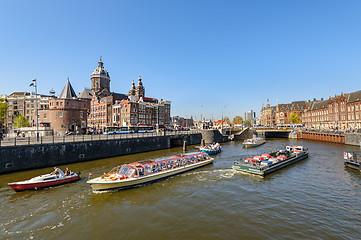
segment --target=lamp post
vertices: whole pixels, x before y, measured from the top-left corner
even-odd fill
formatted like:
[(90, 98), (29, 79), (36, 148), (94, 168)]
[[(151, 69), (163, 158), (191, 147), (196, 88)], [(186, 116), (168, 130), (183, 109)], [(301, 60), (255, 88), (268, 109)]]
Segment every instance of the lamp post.
[(222, 124), (221, 129), (223, 129), (223, 108), (226, 108), (226, 106), (222, 106), (222, 117), (221, 122)]
[(33, 79), (31, 84), (29, 85), (32, 86), (35, 88), (35, 93), (36, 99), (35, 104), (36, 102), (35, 106), (36, 104), (36, 133), (37, 141), (39, 141), (39, 137), (38, 122), (38, 117), (39, 119), (38, 112), (38, 106), (37, 91), (37, 80), (35, 79)]

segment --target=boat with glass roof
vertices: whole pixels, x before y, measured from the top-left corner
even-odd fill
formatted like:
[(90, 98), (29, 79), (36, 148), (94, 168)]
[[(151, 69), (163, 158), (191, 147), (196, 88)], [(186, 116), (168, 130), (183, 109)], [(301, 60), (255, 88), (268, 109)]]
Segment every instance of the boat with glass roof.
[(165, 159), (141, 161), (128, 164), (121, 165), (114, 168), (109, 172), (99, 177), (86, 181), (92, 188), (93, 192), (112, 191), (135, 187), (160, 180), (172, 176), (188, 171), (210, 164), (215, 160), (206, 153), (200, 152), (191, 152), (193, 153), (182, 154), (171, 156)]

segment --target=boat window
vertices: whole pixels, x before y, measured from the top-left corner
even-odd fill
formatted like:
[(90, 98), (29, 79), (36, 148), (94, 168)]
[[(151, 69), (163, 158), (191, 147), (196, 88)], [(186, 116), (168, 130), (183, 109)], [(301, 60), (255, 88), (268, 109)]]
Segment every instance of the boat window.
[(125, 165), (124, 165), (118, 170), (118, 174), (124, 175), (124, 177), (129, 169), (129, 167)]

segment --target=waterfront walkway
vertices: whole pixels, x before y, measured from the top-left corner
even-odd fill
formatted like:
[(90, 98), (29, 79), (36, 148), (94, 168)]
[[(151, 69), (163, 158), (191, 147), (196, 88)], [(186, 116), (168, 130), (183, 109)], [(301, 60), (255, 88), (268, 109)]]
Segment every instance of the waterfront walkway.
[(39, 137), (39, 141), (37, 141), (36, 137), (27, 137), (7, 138), (3, 139), (0, 143), (0, 147), (13, 146), (35, 145), (40, 144), (64, 143), (75, 142), (93, 141), (104, 140), (124, 139), (135, 138), (153, 137), (160, 136), (174, 136), (194, 134), (200, 133), (200, 130), (192, 130), (190, 131), (177, 131), (167, 132), (140, 133), (120, 134), (104, 135), (106, 134), (86, 135), (71, 135), (65, 136), (67, 135), (57, 136), (43, 136)]

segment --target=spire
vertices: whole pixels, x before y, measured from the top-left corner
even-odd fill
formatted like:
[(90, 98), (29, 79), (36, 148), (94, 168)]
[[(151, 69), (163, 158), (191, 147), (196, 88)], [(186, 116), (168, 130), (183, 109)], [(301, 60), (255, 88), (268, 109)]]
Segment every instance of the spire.
[(69, 78), (67, 78), (67, 81), (60, 95), (59, 94), (59, 98), (68, 99), (77, 99), (76, 93), (75, 92), (71, 84), (70, 83)]
[(145, 91), (144, 87), (142, 83), (142, 79), (140, 73), (139, 75), (138, 81), (135, 91), (136, 100), (137, 102), (140, 98), (145, 97)]
[(103, 68), (103, 65), (102, 58), (100, 55), (100, 59), (98, 63), (98, 68)]
[(137, 82), (137, 87), (138, 89), (141, 85), (142, 87), (142, 81), (141, 74), (139, 74), (138, 83)]
[(129, 95), (135, 95), (135, 83), (133, 79), (132, 83), (131, 90), (130, 88)]

